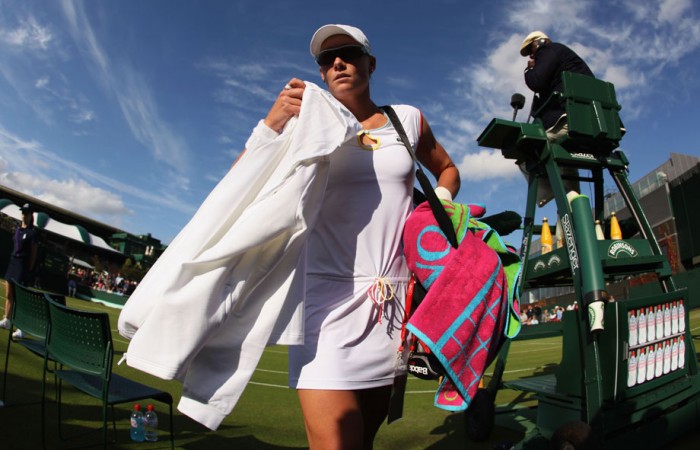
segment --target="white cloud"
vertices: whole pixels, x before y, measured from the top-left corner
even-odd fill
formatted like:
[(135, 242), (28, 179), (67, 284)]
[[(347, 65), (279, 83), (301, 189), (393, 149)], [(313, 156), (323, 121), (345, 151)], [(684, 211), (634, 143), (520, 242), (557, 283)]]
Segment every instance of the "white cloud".
[(49, 77), (47, 75), (36, 80), (35, 85), (36, 88), (40, 89), (44, 88), (48, 85), (49, 81)]
[(532, 0), (528, 1), (514, 1), (504, 4), (501, 8), (506, 16), (506, 23), (522, 34), (521, 41), (530, 31), (539, 30), (551, 35), (556, 30), (562, 40), (569, 37), (579, 35), (578, 31), (589, 24), (587, 20), (590, 11), (593, 5), (591, 1), (581, 0), (574, 2), (564, 2), (556, 0)]
[[(64, 208), (90, 216), (108, 217), (112, 219), (133, 213), (124, 204), (119, 196), (104, 189), (91, 185), (85, 180), (74, 178), (83, 174), (78, 171), (67, 170), (60, 158), (45, 151), (37, 141), (27, 141), (0, 128), (0, 183), (11, 188)], [(60, 179), (50, 176), (51, 171), (56, 169), (59, 173), (70, 174)]]
[(128, 209), (121, 198), (113, 193), (91, 185), (82, 180), (71, 178), (60, 180), (51, 179), (26, 173), (16, 172), (6, 172), (0, 175), (0, 183), (7, 186), (62, 208), (80, 213), (87, 216), (107, 218), (119, 221), (123, 215), (133, 215), (133, 211)]
[(19, 51), (36, 50), (44, 51), (48, 49), (52, 39), (52, 34), (50, 29), (39, 24), (34, 17), (31, 16), (20, 21), (18, 27), (11, 30), (0, 30), (0, 42), (11, 48)]
[(683, 17), (683, 14), (691, 8), (691, 0), (663, 0), (659, 6), (659, 10), (658, 19), (663, 22), (674, 22)]
[[(0, 125), (0, 183), (45, 200), (55, 202), (72, 201), (76, 202), (69, 209), (79, 211), (88, 217), (97, 216), (119, 224), (125, 216), (133, 214), (132, 210), (125, 205), (123, 197), (128, 196), (152, 207), (162, 207), (187, 214), (191, 214), (194, 208), (174, 192), (170, 191), (164, 193), (141, 189), (133, 183), (123, 183), (113, 178), (103, 175), (48, 150), (40, 143), (33, 140), (27, 140), (6, 131)], [(168, 178), (175, 180), (173, 185), (187, 182), (187, 179), (178, 179), (172, 173)]]
[(161, 119), (156, 102), (152, 97), (151, 91), (138, 74), (132, 71), (124, 71), (124, 88), (114, 92), (117, 98), (123, 114), (132, 132), (138, 141), (151, 150), (154, 157), (180, 173), (188, 173), (189, 165), (189, 159), (185, 142), (171, 130), (167, 123)]
[(112, 65), (108, 55), (103, 49), (80, 3), (62, 2), (64, 14), (70, 26), (70, 31), (77, 45), (86, 53), (96, 69), (96, 78), (117, 98), (123, 114), (135, 138), (149, 150), (155, 159), (164, 163), (181, 174), (189, 172), (190, 167), (187, 145), (161, 116), (150, 87), (145, 83), (142, 76), (129, 65), (128, 61), (120, 63), (117, 68)]
[(520, 172), (512, 160), (505, 159), (502, 155), (500, 151), (483, 149), (475, 153), (467, 154), (457, 166), (462, 177), (471, 181), (479, 181), (503, 178), (512, 178), (517, 176)]
[(287, 81), (290, 73), (313, 75), (317, 76), (317, 72), (312, 72), (306, 67), (291, 63), (287, 63), (285, 58), (277, 58), (273, 61), (267, 61), (263, 63), (254, 63), (246, 62), (242, 57), (237, 57), (233, 60), (223, 58), (211, 58), (201, 61), (198, 65), (199, 69), (212, 74), (219, 80), (222, 86), (214, 89), (214, 100), (218, 102), (233, 105), (240, 110), (267, 110), (275, 100), (279, 92)]
[(73, 93), (67, 84), (67, 80), (63, 77), (58, 76), (58, 82), (54, 83), (53, 78), (47, 75), (41, 77), (34, 82), (34, 87), (45, 96), (32, 96), (36, 104), (36, 108), (41, 108), (42, 112), (41, 116), (46, 117), (56, 114), (64, 115), (73, 122), (79, 124), (89, 122), (95, 119), (95, 113), (91, 108), (88, 100), (80, 94)]

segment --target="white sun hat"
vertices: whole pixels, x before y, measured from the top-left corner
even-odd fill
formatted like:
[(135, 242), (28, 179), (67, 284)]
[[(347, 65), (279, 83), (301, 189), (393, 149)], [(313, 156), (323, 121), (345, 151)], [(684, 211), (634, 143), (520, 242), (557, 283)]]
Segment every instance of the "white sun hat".
[(316, 58), (320, 52), (323, 42), (328, 38), (335, 35), (346, 35), (352, 38), (366, 50), (367, 54), (372, 55), (371, 49), (369, 41), (363, 32), (358, 28), (352, 26), (339, 24), (329, 24), (321, 27), (315, 32), (311, 40), (310, 47), (310, 51), (313, 57)]

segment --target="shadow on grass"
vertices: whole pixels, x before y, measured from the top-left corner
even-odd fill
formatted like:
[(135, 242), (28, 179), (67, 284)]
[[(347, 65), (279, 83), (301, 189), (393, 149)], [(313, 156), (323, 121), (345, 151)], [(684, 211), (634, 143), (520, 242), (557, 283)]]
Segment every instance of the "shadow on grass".
[(190, 450), (230, 449), (262, 450), (285, 449), (303, 449), (308, 447), (291, 447), (275, 445), (263, 442), (251, 435), (235, 437), (227, 437), (211, 434), (213, 435), (198, 438), (197, 440), (179, 446), (179, 448)]
[(522, 434), (497, 426), (493, 430), (490, 436), (486, 439), (480, 442), (473, 441), (465, 434), (464, 414), (460, 413), (455, 413), (446, 417), (444, 423), (430, 431), (432, 435), (445, 435), (442, 439), (427, 446), (424, 450), (451, 450), (460, 449), (481, 450), (490, 450), (496, 448), (510, 448), (513, 442), (517, 442), (522, 436)]

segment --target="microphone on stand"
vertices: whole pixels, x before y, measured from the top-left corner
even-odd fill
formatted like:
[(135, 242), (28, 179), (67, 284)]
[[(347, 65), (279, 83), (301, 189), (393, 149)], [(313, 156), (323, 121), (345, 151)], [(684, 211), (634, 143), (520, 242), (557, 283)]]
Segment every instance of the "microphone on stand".
[(518, 93), (514, 93), (511, 98), (511, 102), (510, 104), (513, 109), (514, 109), (513, 114), (513, 119), (512, 119), (514, 122), (518, 111), (519, 110), (523, 108), (525, 104), (525, 98), (522, 94)]

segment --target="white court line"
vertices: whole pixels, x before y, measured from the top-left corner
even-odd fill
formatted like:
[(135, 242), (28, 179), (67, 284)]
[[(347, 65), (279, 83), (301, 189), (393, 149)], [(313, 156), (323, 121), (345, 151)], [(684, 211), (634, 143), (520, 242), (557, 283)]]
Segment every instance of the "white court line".
[[(538, 353), (542, 352), (547, 351), (547, 349), (543, 349), (523, 350), (515, 350), (509, 349), (508, 354), (511, 355), (521, 354), (538, 352)], [(559, 344), (555, 346), (552, 348), (557, 348), (561, 347), (561, 344)]]
[(282, 371), (265, 369), (261, 369), (257, 368), (256, 371), (271, 373), (282, 374), (288, 374), (288, 372), (286, 371)]
[(266, 383), (262, 383), (251, 381), (250, 380), (248, 384), (257, 385), (267, 387), (279, 388), (290, 389), (289, 386), (283, 385), (279, 385)]
[[(293, 389), (285, 385), (281, 385), (266, 383), (262, 383), (251, 381), (249, 381), (249, 384), (261, 386), (266, 387), (278, 388), (289, 389)], [(409, 394), (434, 394), (436, 390), (429, 390), (425, 391), (407, 391), (404, 393)]]
[[(502, 373), (506, 374), (513, 373), (531, 371), (533, 371), (544, 368), (542, 367), (539, 367), (535, 368), (531, 368), (512, 370), (506, 370)], [(490, 372), (486, 373), (485, 371), (484, 375), (493, 375), (493, 372)]]
[(287, 352), (285, 351), (281, 351), (275, 350), (267, 349), (266, 348), (265, 353), (283, 354), (287, 354)]

